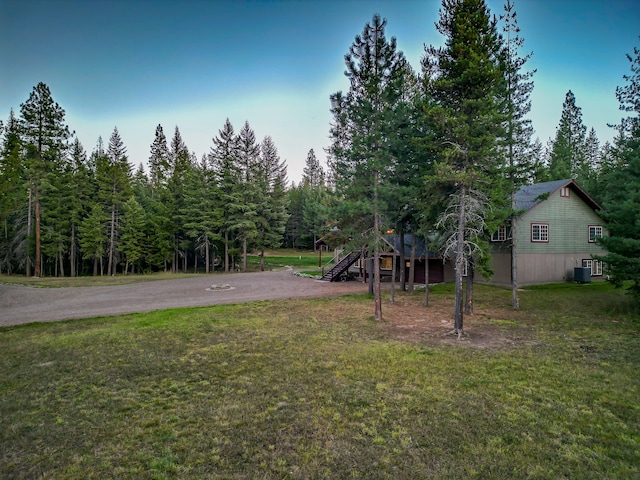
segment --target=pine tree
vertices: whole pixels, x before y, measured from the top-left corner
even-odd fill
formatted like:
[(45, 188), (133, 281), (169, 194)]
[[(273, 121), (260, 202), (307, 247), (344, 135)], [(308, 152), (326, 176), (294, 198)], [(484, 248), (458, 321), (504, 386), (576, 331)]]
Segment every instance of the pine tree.
[(20, 212), (26, 210), (27, 199), (24, 188), (25, 178), (24, 165), (22, 161), (22, 145), (18, 121), (12, 109), (3, 131), (4, 135), (0, 155), (0, 223), (2, 230), (0, 238), (0, 272), (12, 273), (19, 264), (21, 259), (28, 258), (26, 254), (26, 241), (28, 232), (19, 226), (27, 224), (21, 218)]
[(350, 89), (346, 96), (339, 91), (331, 96), (332, 112), (334, 116), (334, 124), (331, 129), (332, 141), (330, 152), (334, 180), (341, 205), (341, 226), (344, 231), (353, 230), (353, 238), (365, 239), (363, 247), (373, 252), (374, 306), (374, 318), (382, 321), (382, 310), (380, 288), (381, 214), (384, 209), (380, 193), (380, 174), (392, 163), (388, 139), (394, 136), (393, 108), (402, 96), (402, 81), (404, 77), (406, 63), (402, 52), (398, 51), (395, 36), (388, 41), (385, 36), (386, 20), (375, 14), (371, 22), (365, 25), (361, 35), (357, 35), (345, 57), (346, 69), (345, 74), (350, 82)]
[(620, 104), (620, 110), (633, 114), (625, 117), (617, 127), (618, 133), (615, 146), (612, 152), (617, 164), (607, 172), (605, 179), (607, 187), (603, 197), (604, 217), (607, 222), (607, 226), (610, 236), (601, 238), (600, 242), (606, 249), (608, 254), (600, 259), (608, 266), (611, 282), (620, 287), (623, 281), (631, 281), (630, 292), (640, 302), (640, 48), (636, 47), (634, 51), (634, 58), (627, 54), (632, 74), (622, 76), (627, 84), (616, 89), (616, 97)]
[(508, 167), (507, 172), (510, 183), (510, 204), (512, 212), (511, 223), (511, 261), (512, 305), (513, 309), (519, 309), (519, 305), (516, 256), (517, 246), (516, 224), (513, 220), (513, 214), (515, 210), (515, 194), (519, 186), (525, 183), (530, 176), (533, 169), (533, 165), (529, 156), (533, 131), (531, 120), (527, 118), (531, 108), (530, 95), (533, 89), (531, 78), (536, 71), (523, 72), (522, 69), (533, 54), (532, 52), (522, 57), (518, 55), (525, 41), (520, 35), (520, 29), (517, 22), (517, 14), (512, 0), (507, 0), (504, 6), (504, 13), (500, 18), (504, 21), (503, 30), (505, 35), (503, 52), (504, 58), (504, 69), (506, 92), (505, 147)]
[(242, 256), (243, 260), (242, 267), (243, 271), (247, 271), (247, 259), (249, 243), (255, 241), (258, 235), (258, 228), (259, 214), (257, 210), (257, 204), (262, 193), (256, 179), (256, 173), (260, 158), (260, 146), (256, 141), (255, 133), (246, 121), (238, 135), (238, 157), (242, 188), (241, 213), (235, 217), (235, 222), (233, 227), (242, 243)]
[(508, 191), (500, 181), (503, 177), (501, 157), (498, 153), (499, 139), (504, 137), (504, 77), (501, 62), (502, 45), (496, 30), (496, 20), (491, 18), (484, 0), (444, 0), (439, 21), (436, 25), (439, 32), (445, 36), (445, 46), (438, 48), (432, 46), (427, 48), (422, 63), (427, 98), (426, 113), (432, 129), (430, 141), (435, 157), (441, 159), (436, 165), (436, 175), (432, 177), (437, 184), (447, 184), (451, 192), (449, 207), (456, 208), (457, 216), (455, 258), (456, 280), (453, 334), (463, 335), (463, 308), (462, 273), (467, 260), (468, 244), (478, 239), (467, 236), (467, 213), (474, 198), (471, 187), (488, 198), (488, 206), (501, 201)]
[(165, 186), (169, 172), (170, 154), (168, 149), (166, 136), (165, 136), (161, 125), (159, 124), (156, 128), (154, 140), (150, 148), (149, 166), (150, 172), (150, 180), (152, 187), (152, 192)]
[(328, 192), (325, 182), (325, 176), (324, 171), (317, 158), (313, 149), (311, 149), (307, 156), (300, 189), (300, 198), (301, 202), (300, 221), (299, 225), (302, 230), (301, 236), (309, 239), (308, 243), (313, 244), (314, 251), (316, 248), (316, 242), (319, 237), (326, 233), (329, 213), (328, 206)]
[(131, 272), (135, 274), (135, 266), (140, 264), (144, 254), (145, 248), (145, 212), (134, 196), (132, 196), (123, 204), (120, 229), (121, 230), (120, 241), (118, 247), (118, 251), (124, 255), (125, 263), (124, 274), (128, 272), (129, 265), (131, 265)]
[(267, 136), (263, 140), (260, 146), (260, 153), (259, 162), (255, 170), (255, 184), (260, 194), (256, 199), (256, 210), (257, 214), (256, 221), (257, 233), (255, 241), (255, 245), (260, 253), (260, 269), (264, 272), (264, 249), (281, 247), (287, 218), (285, 202), (286, 202), (286, 190), (287, 168), (285, 162), (280, 160), (276, 147), (271, 137)]
[(594, 192), (597, 188), (598, 178), (601, 168), (601, 151), (599, 141), (595, 129), (591, 128), (588, 133), (585, 140), (584, 157), (584, 162), (578, 168), (576, 174), (576, 181), (589, 192)]
[(210, 256), (211, 245), (222, 238), (219, 233), (222, 226), (221, 209), (217, 204), (219, 194), (214, 173), (211, 168), (208, 160), (205, 155), (199, 164), (194, 166), (187, 177), (187, 186), (185, 190), (185, 201), (183, 213), (185, 233), (193, 240), (196, 247), (196, 260), (198, 251), (204, 252), (205, 272), (209, 273), (212, 262)]
[(35, 234), (34, 276), (41, 277), (41, 190), (45, 175), (53, 170), (54, 165), (60, 162), (67, 147), (67, 141), (71, 134), (65, 122), (65, 111), (53, 100), (48, 86), (40, 81), (33, 89), (27, 101), (21, 104), (21, 133), (27, 148), (27, 163), (30, 189), (33, 200)]
[(556, 135), (552, 145), (549, 168), (551, 180), (556, 180), (572, 178), (576, 178), (581, 167), (585, 161), (585, 148), (586, 128), (582, 122), (582, 115), (581, 108), (576, 105), (576, 100), (574, 94), (569, 90), (566, 95), (559, 124), (556, 130)]
[(170, 175), (170, 165), (171, 157), (162, 125), (157, 125), (154, 140), (151, 144), (149, 162), (150, 176), (149, 180), (150, 194), (145, 210), (147, 218), (146, 228), (149, 239), (148, 251), (146, 257), (150, 267), (167, 271), (167, 266), (173, 257), (174, 244), (173, 239), (173, 220), (170, 216), (170, 197), (168, 187), (168, 183)]
[(70, 152), (71, 160), (69, 164), (70, 172), (69, 192), (70, 212), (70, 234), (69, 249), (70, 275), (73, 277), (78, 275), (79, 256), (78, 253), (78, 228), (82, 220), (88, 213), (91, 200), (91, 196), (95, 189), (85, 150), (77, 137), (72, 144)]
[(313, 149), (310, 149), (307, 155), (305, 166), (303, 170), (302, 185), (314, 188), (325, 184), (325, 176), (324, 171), (317, 158)]
[(171, 222), (171, 226), (170, 230), (173, 244), (172, 272), (176, 272), (180, 271), (180, 261), (182, 258), (182, 271), (186, 272), (187, 266), (187, 250), (186, 252), (187, 241), (184, 229), (182, 215), (185, 205), (186, 186), (187, 178), (191, 169), (193, 168), (192, 159), (188, 149), (182, 138), (178, 127), (176, 126), (171, 142), (169, 172), (166, 205), (169, 211), (169, 218)]
[(41, 223), (42, 235), (41, 250), (43, 259), (47, 260), (43, 266), (43, 275), (45, 266), (53, 264), (53, 270), (49, 270), (48, 275), (65, 277), (65, 261), (69, 252), (71, 225), (71, 209), (72, 205), (68, 198), (72, 195), (68, 187), (72, 184), (72, 171), (71, 164), (66, 159), (62, 160), (51, 166), (50, 170), (44, 175), (41, 187)]
[(107, 242), (107, 228), (110, 217), (106, 214), (102, 204), (97, 202), (92, 204), (90, 214), (83, 219), (78, 228), (80, 249), (83, 254), (84, 258), (93, 259), (93, 274), (95, 277), (98, 273), (98, 263), (99, 265), (100, 275), (103, 275), (103, 259)]
[(224, 241), (224, 269), (226, 273), (230, 270), (231, 236), (234, 230), (238, 217), (242, 215), (242, 177), (238, 160), (238, 139), (228, 118), (223, 128), (213, 140), (214, 144), (209, 155), (209, 160), (218, 190), (219, 198), (217, 203), (220, 209), (220, 217), (224, 220), (221, 230)]
[(303, 243), (304, 224), (304, 196), (305, 188), (302, 184), (298, 185), (294, 184), (288, 189), (286, 206), (288, 219), (285, 228), (285, 246), (289, 248), (308, 248), (312, 247)]
[(103, 204), (105, 211), (109, 211), (110, 219), (108, 229), (107, 253), (108, 257), (107, 270), (107, 275), (115, 275), (118, 261), (117, 254), (117, 247), (119, 238), (118, 223), (122, 207), (131, 194), (131, 168), (126, 155), (126, 149), (116, 126), (114, 128), (107, 149), (101, 156), (98, 152), (95, 158), (96, 164), (96, 177), (98, 184), (98, 197)]

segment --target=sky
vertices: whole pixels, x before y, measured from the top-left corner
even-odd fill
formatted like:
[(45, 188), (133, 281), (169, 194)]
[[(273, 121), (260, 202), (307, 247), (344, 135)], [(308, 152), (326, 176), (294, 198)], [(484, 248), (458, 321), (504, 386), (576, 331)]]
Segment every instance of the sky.
[[(349, 87), (343, 59), (355, 37), (376, 13), (387, 19), (386, 37), (396, 37), (398, 46), (418, 73), (425, 45), (443, 45), (444, 39), (435, 28), (442, 1), (432, 0), (367, 1), (363, 0), (265, 1), (184, 0), (0, 0), (0, 118), (6, 121), (12, 108), (18, 117), (21, 105), (39, 81), (49, 85), (53, 99), (66, 110), (66, 122), (90, 154), (100, 135), (106, 144), (116, 126), (134, 166), (147, 163), (157, 124), (161, 124), (169, 142), (177, 125), (187, 146), (199, 159), (209, 151), (228, 117), (237, 132), (247, 120), (259, 140), (271, 135), (281, 158), (287, 162), (289, 181), (299, 182), (310, 148), (325, 166), (331, 117), (329, 96)], [(555, 135), (566, 93), (573, 91), (587, 128), (594, 128), (602, 144), (616, 134), (607, 124), (617, 123), (622, 116), (615, 95), (616, 86), (624, 85), (623, 75), (631, 73), (627, 55), (640, 45), (640, 2), (636, 0), (514, 0), (525, 53), (534, 52), (524, 69), (535, 70), (530, 119), (543, 145)], [(487, 0), (492, 14), (501, 15), (504, 1)]]

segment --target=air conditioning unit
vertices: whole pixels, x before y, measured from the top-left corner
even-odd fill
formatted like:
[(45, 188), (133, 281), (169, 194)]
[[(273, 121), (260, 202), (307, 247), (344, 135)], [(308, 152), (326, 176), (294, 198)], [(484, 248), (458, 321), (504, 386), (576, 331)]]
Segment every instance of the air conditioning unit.
[(578, 283), (591, 283), (591, 268), (585, 267), (574, 267), (574, 281)]

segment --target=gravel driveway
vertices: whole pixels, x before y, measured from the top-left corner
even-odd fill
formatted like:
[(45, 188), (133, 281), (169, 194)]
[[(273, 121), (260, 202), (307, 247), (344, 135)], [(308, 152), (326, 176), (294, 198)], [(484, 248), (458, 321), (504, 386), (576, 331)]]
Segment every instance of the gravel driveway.
[[(290, 270), (284, 271), (209, 275), (195, 278), (156, 281), (120, 286), (63, 288), (38, 288), (0, 284), (0, 327), (33, 322), (42, 322), (115, 315), (180, 307), (192, 307), (246, 302), (250, 301), (316, 297), (367, 292), (367, 286), (359, 282), (329, 283), (296, 276)], [(212, 284), (229, 285), (231, 289), (211, 289)]]

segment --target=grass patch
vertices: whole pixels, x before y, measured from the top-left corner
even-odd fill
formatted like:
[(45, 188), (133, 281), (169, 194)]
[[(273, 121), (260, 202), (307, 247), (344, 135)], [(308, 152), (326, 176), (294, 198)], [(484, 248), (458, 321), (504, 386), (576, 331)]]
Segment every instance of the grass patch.
[[(443, 345), (413, 345), (389, 339), (384, 326), (371, 320), (371, 299), (364, 294), (338, 298), (251, 303), (2, 328), (0, 340), (0, 478), (113, 478), (306, 479), (339, 478), (388, 479), (443, 478), (628, 479), (640, 476), (640, 383), (637, 373), (640, 366), (639, 318), (635, 315), (611, 313), (611, 304), (625, 299), (621, 292), (599, 285), (589, 291), (579, 288), (522, 291), (522, 310), (512, 318), (488, 319), (497, 327), (514, 329), (536, 341), (507, 349), (485, 350)], [(510, 291), (478, 285), (475, 304), (509, 305)], [(448, 287), (437, 287), (432, 295), (451, 296)]]
[[(108, 286), (121, 285), (169, 279), (188, 278), (204, 275), (200, 273), (171, 273), (160, 272), (144, 274), (106, 276), (56, 277), (24, 277), (26, 276), (0, 274), (0, 283), (52, 288), (91, 286)], [(308, 269), (317, 268), (318, 254), (312, 251), (300, 251), (292, 249), (280, 249), (265, 252), (265, 260), (264, 264), (266, 270), (277, 270), (289, 267), (297, 269)], [(248, 271), (256, 271), (260, 270), (260, 256), (251, 254), (247, 259)]]
[[(306, 269), (317, 268), (318, 262), (318, 253), (311, 251), (277, 250), (273, 251), (265, 252), (264, 265), (266, 270), (277, 270), (287, 267), (291, 267), (295, 269)], [(260, 266), (260, 255), (252, 255), (247, 258), (248, 268), (253, 271), (257, 271)]]

